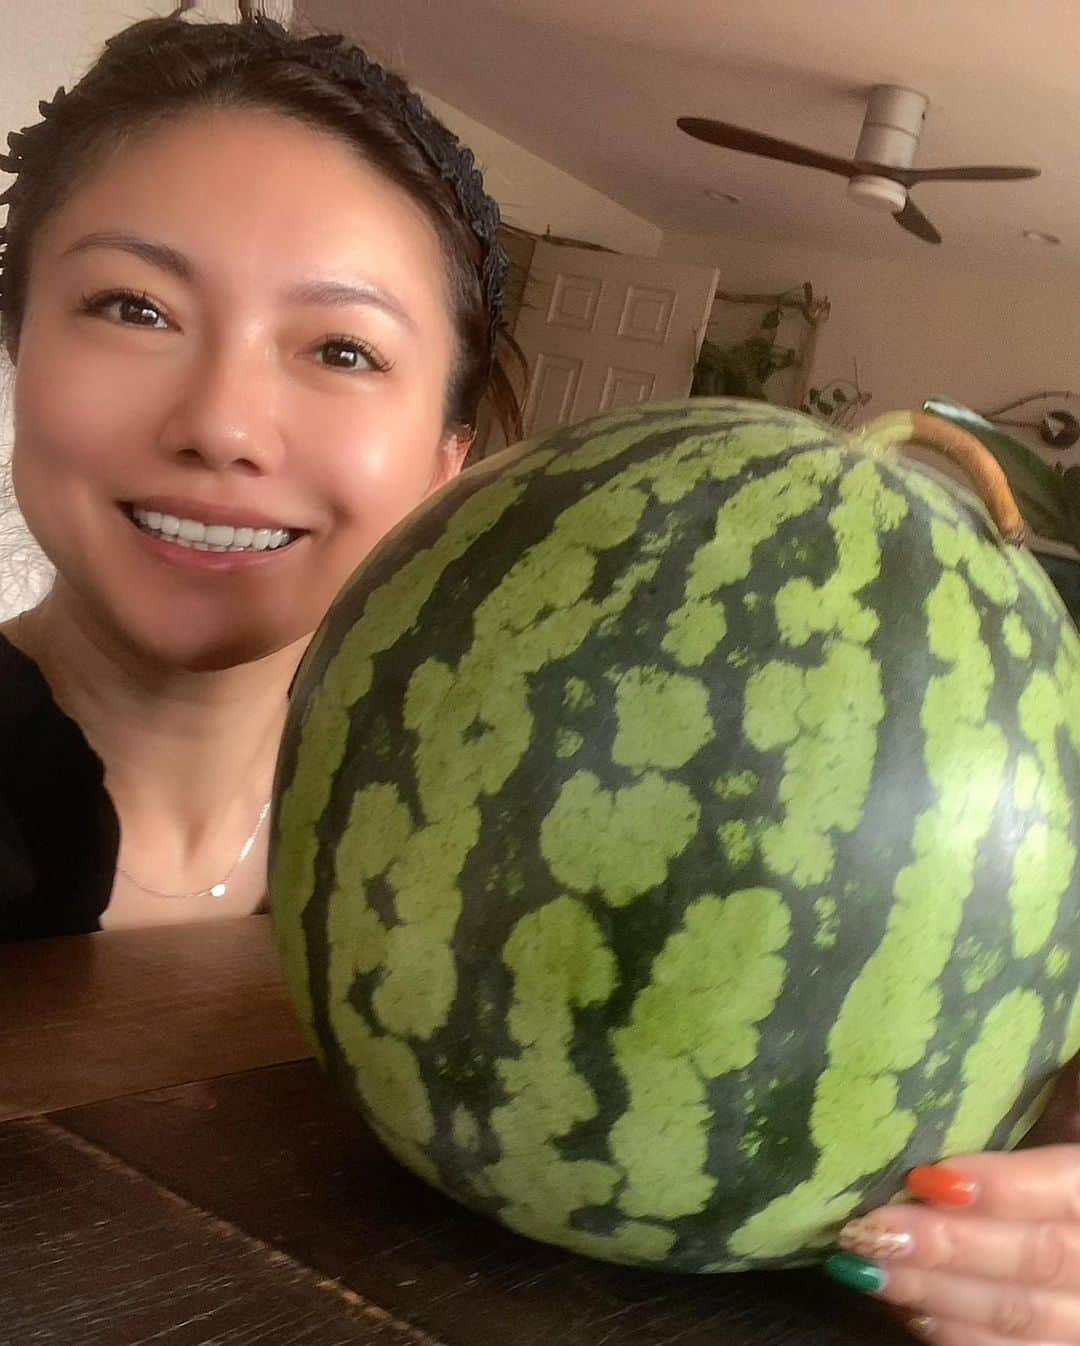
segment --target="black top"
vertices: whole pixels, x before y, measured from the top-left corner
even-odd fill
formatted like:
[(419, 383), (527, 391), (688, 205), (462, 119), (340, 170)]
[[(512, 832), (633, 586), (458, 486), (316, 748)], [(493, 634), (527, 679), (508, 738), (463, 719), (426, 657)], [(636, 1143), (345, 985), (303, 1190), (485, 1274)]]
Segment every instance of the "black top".
[(120, 835), (118, 816), (104, 785), (104, 766), (77, 724), (59, 708), (38, 666), (0, 634), (0, 941), (98, 931), (114, 882)]

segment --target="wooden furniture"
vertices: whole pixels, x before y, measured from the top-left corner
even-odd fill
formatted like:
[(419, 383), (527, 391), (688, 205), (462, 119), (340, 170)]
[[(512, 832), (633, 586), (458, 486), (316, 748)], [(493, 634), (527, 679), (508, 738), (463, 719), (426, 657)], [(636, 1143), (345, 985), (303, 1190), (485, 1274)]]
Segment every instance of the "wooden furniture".
[(839, 1289), (814, 1272), (678, 1278), (593, 1262), (524, 1240), (440, 1196), (399, 1167), (326, 1085), (296, 1028), (277, 971), (267, 917), (204, 926), (102, 934), (0, 947), (0, 1238), (0, 1346), (369, 1346), (803, 1346), (885, 1346), (910, 1341), (876, 1303)]

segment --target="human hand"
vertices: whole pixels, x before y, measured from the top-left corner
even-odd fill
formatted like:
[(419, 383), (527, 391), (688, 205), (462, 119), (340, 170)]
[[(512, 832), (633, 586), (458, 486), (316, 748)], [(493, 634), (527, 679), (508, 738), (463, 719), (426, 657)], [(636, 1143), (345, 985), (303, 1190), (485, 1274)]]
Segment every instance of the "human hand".
[(1002, 1346), (1018, 1342), (1041, 1346), (1080, 1344), (1080, 1144), (1059, 1144), (1007, 1153), (983, 1153), (952, 1158), (946, 1163), (914, 1169), (907, 1184), (916, 1202), (885, 1206), (847, 1225), (838, 1240), (843, 1251), (826, 1262), (825, 1272), (842, 1283), (869, 1292), (900, 1310), (913, 1333), (940, 1346)]

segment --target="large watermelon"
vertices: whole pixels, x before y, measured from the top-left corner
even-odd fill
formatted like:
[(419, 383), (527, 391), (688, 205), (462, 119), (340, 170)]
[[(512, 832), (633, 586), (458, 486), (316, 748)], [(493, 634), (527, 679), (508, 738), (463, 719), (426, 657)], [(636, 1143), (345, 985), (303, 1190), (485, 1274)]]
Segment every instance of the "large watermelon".
[(277, 774), (271, 859), (272, 912), (291, 992), (322, 1063), (398, 1159), (449, 1193), (528, 1235), (606, 1259), (698, 1272), (812, 1262), (847, 1217), (895, 1195), (914, 1163), (1016, 1141), (1058, 1065), (1080, 1045), (1077, 854), (1080, 832), (1080, 644), (1056, 592), (1029, 553), (1004, 543), (982, 503), (959, 485), (808, 418), (759, 403), (700, 399), (633, 408), (542, 437), (469, 471), (391, 533), (353, 576), (320, 630), (299, 673)]

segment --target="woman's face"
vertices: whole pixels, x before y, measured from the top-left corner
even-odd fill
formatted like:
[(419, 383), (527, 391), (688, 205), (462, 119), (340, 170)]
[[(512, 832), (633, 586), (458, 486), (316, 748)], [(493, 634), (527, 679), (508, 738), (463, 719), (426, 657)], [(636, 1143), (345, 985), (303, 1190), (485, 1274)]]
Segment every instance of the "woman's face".
[[(108, 156), (45, 226), (35, 245), (16, 366), (14, 475), (20, 508), (85, 620), (167, 666), (221, 668), (271, 653), (310, 634), (351, 572), (382, 535), (459, 468), (468, 443), (446, 433), (442, 414), (454, 343), (438, 235), (410, 197), (330, 136), (273, 113), (246, 110), (198, 113), (155, 130)], [(146, 532), (134, 522), (134, 509), (150, 513), (149, 526), (171, 531), (176, 518), (226, 528), (208, 535), (215, 546), (248, 546), (263, 539), (227, 527), (285, 529), (296, 538), (278, 550), (214, 551), (185, 547)]]

